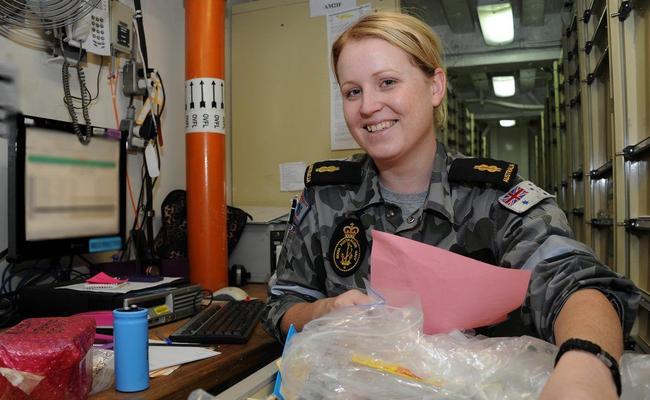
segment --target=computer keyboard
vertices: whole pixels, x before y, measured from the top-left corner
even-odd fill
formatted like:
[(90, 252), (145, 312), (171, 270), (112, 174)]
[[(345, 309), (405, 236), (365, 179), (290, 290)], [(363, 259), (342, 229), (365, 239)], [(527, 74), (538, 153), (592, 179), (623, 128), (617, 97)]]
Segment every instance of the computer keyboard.
[(218, 343), (243, 343), (247, 342), (254, 328), (259, 320), (265, 304), (260, 300), (248, 300), (236, 301), (232, 300), (226, 303), (221, 302), (213, 303), (201, 311), (169, 337), (173, 342), (203, 343), (207, 344)]

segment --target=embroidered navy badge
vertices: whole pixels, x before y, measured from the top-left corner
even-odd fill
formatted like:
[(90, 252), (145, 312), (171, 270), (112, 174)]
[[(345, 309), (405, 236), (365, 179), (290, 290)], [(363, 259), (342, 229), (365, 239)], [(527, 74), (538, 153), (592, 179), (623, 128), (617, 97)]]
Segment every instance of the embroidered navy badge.
[(347, 218), (338, 224), (330, 240), (329, 253), (330, 261), (334, 271), (340, 276), (346, 277), (355, 273), (361, 267), (367, 247), (367, 242), (363, 228), (359, 220), (354, 218)]

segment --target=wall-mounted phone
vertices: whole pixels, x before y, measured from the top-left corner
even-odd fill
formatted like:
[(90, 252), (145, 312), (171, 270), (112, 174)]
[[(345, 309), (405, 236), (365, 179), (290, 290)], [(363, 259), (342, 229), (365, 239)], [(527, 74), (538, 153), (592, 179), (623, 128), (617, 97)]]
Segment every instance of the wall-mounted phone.
[(111, 40), (110, 23), (109, 0), (100, 0), (94, 9), (87, 15), (79, 21), (71, 25), (66, 28), (66, 40), (69, 45), (82, 48), (88, 52), (99, 55), (105, 56), (109, 56), (111, 52)]

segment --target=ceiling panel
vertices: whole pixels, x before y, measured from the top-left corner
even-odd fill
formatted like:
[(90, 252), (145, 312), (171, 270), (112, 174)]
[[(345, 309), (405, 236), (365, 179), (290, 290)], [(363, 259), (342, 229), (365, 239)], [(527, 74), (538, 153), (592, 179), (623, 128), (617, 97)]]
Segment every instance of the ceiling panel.
[(475, 27), (473, 14), (470, 10), (470, 5), (467, 0), (441, 0), (444, 14), (452, 32), (457, 33), (471, 32), (475, 30)]
[[(486, 2), (491, 0), (402, 0), (403, 8), (425, 20), (440, 37), (444, 47), (446, 65), (450, 82), (458, 98), (467, 102), (468, 108), (480, 118), (502, 116), (531, 116), (539, 113), (540, 101), (546, 94), (546, 84), (553, 62), (561, 57), (561, 41), (566, 22), (570, 20), (569, 15), (573, 0), (512, 0), (515, 36), (513, 43), (496, 47), (486, 45), (477, 21), (476, 6), (478, 2)], [(503, 99), (494, 97), (489, 79), (496, 74), (511, 74), (517, 77), (517, 93), (511, 98)]]
[(533, 68), (529, 68), (527, 69), (523, 69), (519, 71), (519, 85), (522, 91), (526, 91), (527, 92), (533, 89), (535, 85), (536, 81), (536, 74), (537, 70)]
[(521, 17), (522, 25), (527, 26), (539, 26), (544, 24), (545, 7), (544, 0), (524, 0), (522, 5)]

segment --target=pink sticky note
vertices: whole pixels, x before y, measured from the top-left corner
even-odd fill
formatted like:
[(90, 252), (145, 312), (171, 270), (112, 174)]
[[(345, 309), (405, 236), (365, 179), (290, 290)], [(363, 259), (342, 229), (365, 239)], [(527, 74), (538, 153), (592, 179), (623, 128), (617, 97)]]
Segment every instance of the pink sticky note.
[(371, 286), (383, 295), (389, 304), (396, 306), (403, 306), (410, 301), (407, 297), (419, 297), (424, 314), (424, 333), (429, 334), (448, 332), (455, 329), (470, 329), (493, 324), (503, 321), (509, 312), (519, 307), (524, 301), (531, 273), (527, 271), (497, 267), (481, 262), (430, 245), (382, 232), (372, 231), (373, 240), (371, 258)]
[(126, 282), (126, 280), (122, 280), (117, 278), (112, 277), (104, 272), (100, 272), (90, 278), (86, 279), (85, 283), (92, 284), (116, 284)]

